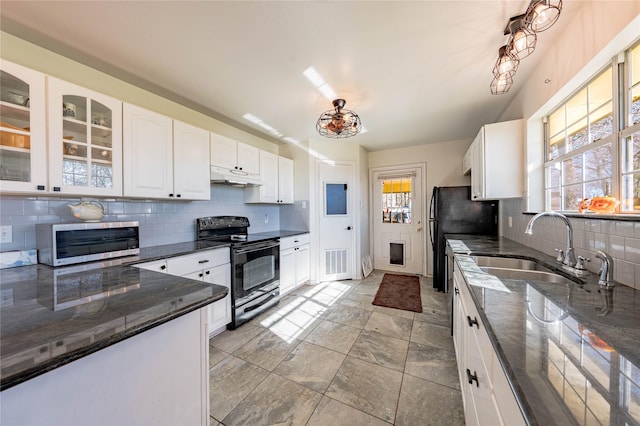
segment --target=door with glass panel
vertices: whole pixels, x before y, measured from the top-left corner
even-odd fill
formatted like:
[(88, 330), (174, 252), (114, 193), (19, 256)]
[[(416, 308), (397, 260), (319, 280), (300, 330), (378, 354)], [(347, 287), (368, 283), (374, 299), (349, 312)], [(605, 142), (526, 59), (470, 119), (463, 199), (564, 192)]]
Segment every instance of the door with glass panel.
[(48, 78), (49, 112), (50, 191), (65, 194), (100, 196), (122, 196), (122, 103), (115, 99), (57, 79)]
[(354, 174), (355, 166), (351, 163), (329, 163), (317, 161), (317, 180), (320, 184), (319, 189), (319, 206), (321, 210), (318, 218), (319, 252), (319, 270), (317, 275), (320, 281), (351, 279), (356, 278), (356, 237), (357, 233), (354, 195)]
[(373, 265), (375, 269), (416, 274), (426, 275), (426, 264), (424, 252), (426, 245), (423, 212), (423, 185), (424, 165), (418, 165), (405, 168), (374, 170), (372, 174), (372, 198), (373, 212), (372, 216), (373, 244)]
[(1, 60), (0, 65), (0, 191), (5, 192), (30, 193), (45, 192), (47, 188), (46, 125), (45, 88), (45, 75), (7, 61)]

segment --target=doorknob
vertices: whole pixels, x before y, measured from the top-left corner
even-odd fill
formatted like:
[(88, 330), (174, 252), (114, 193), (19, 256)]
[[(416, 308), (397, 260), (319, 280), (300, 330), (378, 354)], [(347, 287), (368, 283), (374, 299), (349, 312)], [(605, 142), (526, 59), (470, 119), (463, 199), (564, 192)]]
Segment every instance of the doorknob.
[(344, 229), (349, 230), (353, 229), (352, 228), (351, 226), (348, 226)]

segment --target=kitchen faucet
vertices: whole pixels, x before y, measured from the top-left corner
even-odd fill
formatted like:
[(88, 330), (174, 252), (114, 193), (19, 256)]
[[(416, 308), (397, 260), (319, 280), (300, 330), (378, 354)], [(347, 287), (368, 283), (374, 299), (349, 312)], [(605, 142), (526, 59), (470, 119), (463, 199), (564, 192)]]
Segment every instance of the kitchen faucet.
[(573, 272), (577, 274), (577, 271), (584, 271), (583, 259), (581, 261), (578, 267), (576, 267), (577, 262), (573, 246), (573, 229), (571, 223), (567, 217), (561, 213), (553, 211), (546, 211), (537, 214), (531, 218), (525, 230), (525, 234), (533, 235), (533, 225), (540, 217), (547, 216), (556, 217), (562, 220), (565, 224), (567, 228), (567, 247), (563, 255), (561, 250), (557, 260), (559, 261)]
[(600, 250), (595, 254), (597, 258), (602, 260), (602, 263), (600, 271), (600, 275), (598, 283), (600, 286), (610, 288), (616, 286), (613, 278), (614, 274), (614, 264), (613, 260), (610, 255)]

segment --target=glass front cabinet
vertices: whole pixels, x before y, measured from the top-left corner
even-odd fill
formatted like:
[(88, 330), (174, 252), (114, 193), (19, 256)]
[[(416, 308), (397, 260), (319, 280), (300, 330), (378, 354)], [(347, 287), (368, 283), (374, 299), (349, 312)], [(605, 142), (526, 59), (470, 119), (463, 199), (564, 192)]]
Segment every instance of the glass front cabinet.
[(78, 86), (53, 78), (48, 78), (49, 155), (49, 192), (65, 194), (102, 196), (122, 196), (122, 105), (120, 101)]
[(45, 75), (1, 59), (0, 64), (0, 191), (20, 193), (40, 193), (48, 191), (47, 180), (46, 120), (45, 91)]

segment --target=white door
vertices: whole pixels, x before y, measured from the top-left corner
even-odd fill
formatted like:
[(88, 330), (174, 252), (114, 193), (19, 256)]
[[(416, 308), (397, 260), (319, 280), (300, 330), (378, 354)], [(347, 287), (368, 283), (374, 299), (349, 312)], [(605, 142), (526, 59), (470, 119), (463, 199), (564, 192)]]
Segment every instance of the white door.
[(424, 165), (418, 165), (394, 169), (372, 170), (372, 192), (371, 196), (373, 211), (372, 215), (373, 247), (373, 265), (375, 269), (416, 274), (426, 275), (426, 265), (425, 256), (426, 242), (423, 212), (423, 187)]
[(356, 230), (354, 202), (354, 165), (350, 163), (341, 163), (327, 164), (319, 161), (317, 168), (319, 187), (318, 195), (319, 219), (318, 227), (319, 243), (319, 270), (318, 276), (321, 281), (339, 280), (356, 278), (355, 257), (355, 242)]

